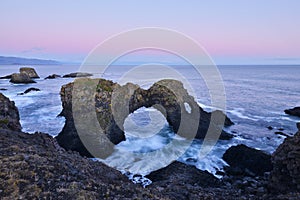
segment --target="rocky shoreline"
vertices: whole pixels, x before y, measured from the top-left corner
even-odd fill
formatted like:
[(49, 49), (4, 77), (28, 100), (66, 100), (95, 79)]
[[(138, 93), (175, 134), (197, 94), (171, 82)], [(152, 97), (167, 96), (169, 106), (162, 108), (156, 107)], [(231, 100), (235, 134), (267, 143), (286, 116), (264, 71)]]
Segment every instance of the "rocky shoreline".
[[(18, 111), (13, 102), (0, 93), (0, 163), (0, 195), (1, 199), (298, 199), (300, 195), (299, 191), (300, 187), (300, 124), (297, 124), (299, 130), (294, 137), (288, 137), (278, 148), (273, 155), (268, 155), (263, 152), (242, 145), (228, 149), (223, 157), (229, 165), (226, 169), (222, 179), (218, 179), (208, 172), (176, 161), (164, 168), (151, 173), (147, 177), (153, 181), (151, 185), (145, 188), (128, 180), (126, 176), (115, 170), (99, 162), (94, 162), (86, 157), (82, 157), (77, 151), (67, 150), (59, 146), (60, 141), (44, 133), (29, 134), (21, 132), (21, 128)], [(151, 98), (157, 89), (146, 91), (139, 90), (134, 96), (132, 103), (134, 110), (141, 105), (145, 106), (144, 98)], [(68, 117), (72, 112), (70, 105), (70, 85), (62, 89), (63, 116)], [(99, 88), (98, 94), (104, 94), (109, 98), (110, 91), (109, 87)], [(68, 124), (68, 118), (66, 124), (68, 130), (73, 129), (72, 135), (76, 130), (74, 124)], [(112, 83), (103, 81), (101, 86), (109, 84), (115, 87), (119, 87)], [(106, 128), (115, 124), (105, 124)], [(125, 89), (137, 86), (129, 85)], [(229, 117), (226, 123), (230, 125)], [(158, 98), (165, 99), (165, 95)], [(168, 105), (176, 106), (176, 103)], [(142, 93), (142, 98), (138, 95)]]

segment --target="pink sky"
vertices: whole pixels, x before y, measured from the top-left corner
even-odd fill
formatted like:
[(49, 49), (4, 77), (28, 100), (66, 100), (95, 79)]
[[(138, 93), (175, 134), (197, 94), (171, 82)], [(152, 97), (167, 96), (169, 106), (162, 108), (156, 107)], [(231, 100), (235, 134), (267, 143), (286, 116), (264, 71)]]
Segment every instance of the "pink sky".
[(0, 22), (1, 26), (0, 37), (0, 55), (10, 56), (33, 57), (71, 61), (82, 61), (95, 46), (109, 37), (120, 32), (141, 27), (161, 27), (176, 30), (192, 38), (202, 45), (217, 63), (223, 64), (239, 62), (247, 62), (251, 59), (254, 63), (265, 62), (277, 63), (281, 59), (288, 63), (300, 63), (300, 11), (300, 2), (296, 0), (279, 1), (275, 0), (258, 1), (260, 0), (238, 2), (233, 0), (224, 2), (216, 1), (203, 1), (175, 2), (171, 0), (144, 2), (130, 0), (125, 2), (115, 1), (104, 2), (96, 1), (55, 1), (42, 2), (31, 0), (26, 1), (4, 0), (0, 4)]

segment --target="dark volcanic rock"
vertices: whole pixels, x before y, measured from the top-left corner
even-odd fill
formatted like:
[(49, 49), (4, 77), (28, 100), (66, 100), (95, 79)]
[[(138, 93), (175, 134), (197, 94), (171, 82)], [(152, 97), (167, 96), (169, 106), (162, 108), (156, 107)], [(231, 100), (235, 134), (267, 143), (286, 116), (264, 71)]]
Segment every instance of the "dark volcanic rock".
[(8, 90), (5, 88), (0, 88), (0, 90), (4, 91)]
[(86, 77), (93, 76), (93, 74), (81, 72), (74, 72), (76, 73), (72, 73), (64, 75), (63, 78), (71, 78), (82, 77)]
[(10, 82), (18, 84), (24, 84), (22, 83), (26, 84), (31, 83), (37, 83), (29, 77), (30, 76), (24, 73), (15, 73), (13, 74), (12, 74)]
[[(216, 133), (221, 133), (220, 139), (231, 139), (231, 135), (222, 130), (224, 124), (229, 125), (233, 123), (220, 111), (213, 113), (215, 119), (211, 120), (212, 114), (204, 111), (194, 100), (194, 98), (189, 95), (181, 82), (173, 80), (162, 80), (154, 84), (147, 90), (142, 89), (137, 85), (129, 83), (123, 86), (108, 80), (100, 79), (79, 79), (74, 82), (61, 87), (61, 97), (63, 109), (60, 115), (66, 117), (66, 122), (62, 131), (57, 137), (59, 144), (65, 148), (78, 151), (83, 155), (90, 156), (95, 153), (88, 153), (81, 141), (85, 138), (85, 141), (103, 141), (103, 146), (95, 152), (99, 152), (105, 150), (104, 157), (108, 156), (113, 150), (113, 145), (125, 140), (124, 129), (123, 125), (126, 118), (129, 114), (142, 107), (153, 107), (160, 111), (166, 118), (173, 130), (180, 136), (192, 139), (197, 138), (201, 139), (205, 137), (208, 131), (209, 124), (210, 127), (211, 138), (214, 138)], [(93, 147), (100, 146), (95, 143), (91, 144), (87, 143), (85, 146)], [(188, 103), (191, 109), (189, 113), (185, 107)], [(96, 111), (96, 115), (90, 114)], [(78, 138), (78, 129), (80, 134)]]
[(284, 112), (287, 114), (295, 116), (300, 117), (300, 107), (296, 107), (294, 108), (285, 110)]
[(36, 88), (30, 88), (26, 89), (23, 93), (18, 94), (20, 95), (23, 95), (33, 91), (40, 91), (40, 89)]
[(1, 93), (0, 94), (0, 129), (9, 129), (15, 131), (20, 131), (21, 129), (19, 114), (18, 110), (13, 101), (11, 101)]
[(269, 185), (270, 189), (275, 192), (281, 192), (283, 193), (291, 191), (295, 192), (300, 190), (300, 123), (297, 123), (298, 131), (293, 137), (287, 137), (281, 145), (277, 149), (272, 156), (272, 160), (274, 168), (271, 173)]
[(191, 166), (175, 161), (166, 167), (150, 173), (150, 174), (145, 177), (149, 178), (152, 181), (154, 186), (159, 185), (161, 185), (159, 186), (173, 184), (184, 183), (193, 185), (197, 185), (203, 187), (217, 187), (221, 186), (221, 182), (215, 177), (211, 174), (209, 172), (200, 170), (193, 166)]
[(264, 175), (265, 172), (270, 172), (272, 169), (271, 156), (259, 150), (254, 149), (246, 146), (247, 145), (240, 144), (242, 145), (233, 146), (231, 147), (224, 153), (223, 158), (230, 166), (229, 168), (225, 169), (228, 174), (233, 175), (241, 175), (260, 176)]
[(99, 162), (95, 162), (82, 157), (78, 153), (72, 152), (67, 152), (63, 149), (59, 147), (54, 138), (46, 134), (41, 133), (29, 134), (0, 129), (0, 193), (1, 199), (161, 199), (162, 195), (155, 189), (151, 191), (134, 184), (118, 171), (107, 166)]
[(22, 73), (26, 74), (31, 78), (40, 78), (36, 72), (34, 68), (27, 67), (23, 67), (19, 69), (20, 73)]
[(53, 74), (48, 76), (44, 79), (51, 79), (60, 78), (62, 76), (55, 74)]

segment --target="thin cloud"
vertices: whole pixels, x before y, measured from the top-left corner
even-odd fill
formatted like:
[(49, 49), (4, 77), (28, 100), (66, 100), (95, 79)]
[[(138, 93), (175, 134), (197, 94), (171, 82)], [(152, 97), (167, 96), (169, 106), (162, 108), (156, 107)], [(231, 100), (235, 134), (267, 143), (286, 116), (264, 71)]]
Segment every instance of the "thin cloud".
[(46, 49), (47, 48), (39, 47), (33, 47), (33, 48), (21, 51), (22, 54), (35, 53), (40, 53), (45, 51)]

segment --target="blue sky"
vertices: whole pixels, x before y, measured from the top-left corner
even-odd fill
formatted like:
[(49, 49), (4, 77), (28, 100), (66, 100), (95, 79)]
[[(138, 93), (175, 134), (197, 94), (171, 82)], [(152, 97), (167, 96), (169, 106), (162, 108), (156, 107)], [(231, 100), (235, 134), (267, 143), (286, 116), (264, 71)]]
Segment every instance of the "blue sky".
[[(66, 0), (62, 1), (55, 0), (49, 1), (27, 0), (2, 0), (0, 4), (0, 55), (45, 58), (81, 62), (94, 47), (109, 37), (124, 31), (141, 27), (158, 27), (176, 30), (192, 38), (202, 45), (217, 64), (300, 64), (300, 1), (294, 0), (281, 1), (277, 0), (227, 1), (203, 1), (199, 0), (183, 1), (166, 0), (142, 1), (133, 0), (121, 1), (99, 1), (93, 0), (85, 1), (81, 0), (75, 1)], [(144, 59), (140, 56), (127, 59)]]

